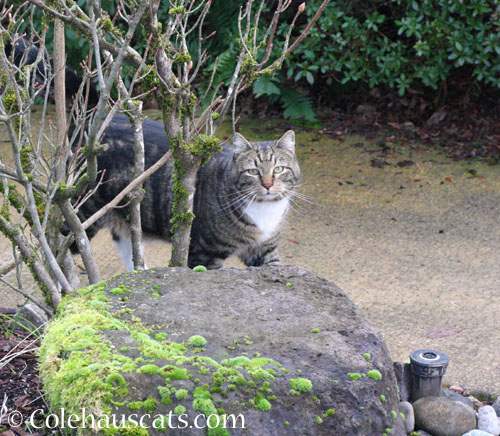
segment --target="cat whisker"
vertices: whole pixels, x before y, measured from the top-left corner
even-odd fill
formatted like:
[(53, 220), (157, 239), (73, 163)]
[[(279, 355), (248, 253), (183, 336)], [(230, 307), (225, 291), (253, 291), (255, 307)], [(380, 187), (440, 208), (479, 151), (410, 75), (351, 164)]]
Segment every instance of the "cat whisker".
[(306, 214), (306, 209), (295, 201), (291, 196), (290, 199), (289, 206), (291, 212), (301, 216), (305, 216)]
[(250, 200), (245, 208), (242, 212), (236, 219), (235, 221), (239, 220), (246, 212), (252, 204), (257, 196), (259, 194), (255, 193), (251, 200)]
[(218, 198), (222, 199), (224, 198), (228, 198), (240, 196), (247, 193), (252, 191), (256, 188), (253, 187), (251, 187), (241, 191), (232, 192), (228, 194), (218, 195)]
[(235, 199), (233, 199), (227, 203), (224, 203), (223, 207), (220, 207), (217, 212), (217, 214), (219, 214), (228, 209), (232, 207), (238, 205), (242, 205), (253, 193), (254, 195), (254, 190), (252, 189), (251, 191), (244, 195), (242, 195)]
[(298, 191), (293, 191), (287, 190), (287, 194), (288, 194), (290, 198), (298, 199), (298, 200), (306, 202), (315, 206), (321, 207), (325, 207), (323, 205), (313, 200), (308, 196), (302, 193), (296, 192)]

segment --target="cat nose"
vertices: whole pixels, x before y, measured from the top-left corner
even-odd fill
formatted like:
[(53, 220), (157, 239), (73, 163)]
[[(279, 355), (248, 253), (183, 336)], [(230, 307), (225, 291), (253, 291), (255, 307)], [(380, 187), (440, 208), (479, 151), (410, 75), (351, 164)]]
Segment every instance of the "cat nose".
[(273, 180), (271, 179), (263, 179), (261, 183), (266, 189), (270, 189), (273, 185)]

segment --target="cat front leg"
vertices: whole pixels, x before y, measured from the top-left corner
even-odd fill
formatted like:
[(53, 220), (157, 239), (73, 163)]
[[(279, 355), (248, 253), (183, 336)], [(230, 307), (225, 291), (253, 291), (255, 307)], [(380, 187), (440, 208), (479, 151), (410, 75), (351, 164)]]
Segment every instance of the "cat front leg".
[(272, 244), (265, 244), (257, 249), (253, 249), (239, 257), (244, 262), (246, 266), (260, 266), (273, 263), (278, 263), (280, 260), (278, 250), (277, 243)]
[[(112, 232), (112, 237), (113, 243), (116, 248), (121, 259), (127, 271), (130, 272), (134, 270), (133, 255), (131, 238), (130, 233), (122, 232), (121, 233), (114, 229), (113, 228)], [(147, 269), (146, 263), (144, 261), (144, 268)]]

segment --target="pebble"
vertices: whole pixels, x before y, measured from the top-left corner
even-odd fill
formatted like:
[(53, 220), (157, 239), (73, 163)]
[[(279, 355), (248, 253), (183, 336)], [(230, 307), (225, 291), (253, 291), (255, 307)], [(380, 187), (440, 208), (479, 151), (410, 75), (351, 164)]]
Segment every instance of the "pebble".
[(404, 420), (404, 424), (406, 433), (411, 433), (414, 429), (415, 425), (415, 421), (413, 407), (409, 402), (403, 401), (401, 403), (400, 401), (398, 408), (399, 408), (399, 412), (403, 413), (405, 417)]
[(450, 385), (449, 390), (456, 392), (454, 393), (462, 394), (464, 393), (464, 389), (460, 386), (451, 386)]
[(487, 405), (482, 407), (478, 411), (478, 429), (489, 433), (495, 436), (500, 436), (500, 429), (497, 414), (492, 406)]
[(444, 397), (426, 397), (418, 399), (413, 405), (416, 427), (428, 432), (434, 436), (458, 436), (476, 428), (476, 415), (473, 409), (461, 403), (450, 400)]
[(489, 433), (481, 430), (478, 430), (476, 429), (462, 435), (463, 436), (493, 436)]

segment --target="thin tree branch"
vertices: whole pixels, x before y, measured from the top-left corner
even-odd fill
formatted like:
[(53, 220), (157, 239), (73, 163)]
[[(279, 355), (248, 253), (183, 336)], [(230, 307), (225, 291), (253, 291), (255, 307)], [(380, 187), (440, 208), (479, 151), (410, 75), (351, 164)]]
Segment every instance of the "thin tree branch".
[(6, 285), (16, 292), (22, 295), (31, 301), (41, 309), (51, 318), (54, 314), (53, 310), (52, 310), (48, 307), (26, 292), (14, 286), (7, 281), (0, 277), (0, 282), (4, 283)]

